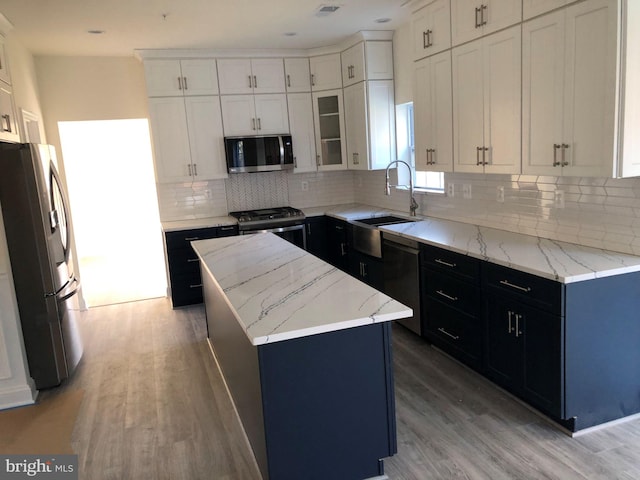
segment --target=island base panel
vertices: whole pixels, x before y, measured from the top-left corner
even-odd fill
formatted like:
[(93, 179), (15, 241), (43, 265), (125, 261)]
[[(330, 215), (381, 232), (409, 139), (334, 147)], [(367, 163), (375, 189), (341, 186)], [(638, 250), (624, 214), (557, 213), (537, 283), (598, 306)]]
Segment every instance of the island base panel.
[(206, 312), (210, 342), (252, 448), (264, 480), (326, 480), (357, 480), (381, 476), (384, 472), (382, 459), (397, 452), (391, 349), (390, 323), (380, 323), (257, 346), (252, 345), (227, 303), (223, 292), (208, 273), (203, 272)]

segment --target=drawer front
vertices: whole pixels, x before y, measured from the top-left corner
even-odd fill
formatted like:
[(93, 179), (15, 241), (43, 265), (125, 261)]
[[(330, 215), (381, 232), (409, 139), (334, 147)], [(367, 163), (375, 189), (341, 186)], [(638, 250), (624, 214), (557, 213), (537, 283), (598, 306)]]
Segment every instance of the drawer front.
[(180, 274), (200, 273), (200, 261), (193, 251), (184, 250), (185, 255), (174, 255), (170, 254), (168, 260), (169, 270), (171, 275)]
[(457, 275), (479, 284), (480, 261), (474, 258), (444, 249), (427, 245), (421, 245), (421, 256), (424, 266), (448, 273)]
[(557, 314), (562, 314), (562, 294), (564, 287), (561, 283), (509, 268), (489, 263), (485, 263), (483, 267), (483, 287), (494, 293), (506, 294), (523, 302)]
[(190, 248), (189, 242), (196, 240), (214, 238), (218, 236), (218, 227), (207, 228), (186, 230), (165, 233), (166, 239), (167, 250), (184, 249)]
[(437, 270), (425, 269), (423, 272), (425, 283), (426, 295), (451, 307), (459, 310), (472, 316), (478, 316), (481, 314), (480, 303), (480, 289), (479, 285), (465, 281), (451, 275), (447, 275)]
[(482, 327), (480, 318), (468, 316), (437, 301), (427, 297), (425, 308), (425, 313), (427, 336), (434, 344), (456, 358), (476, 368), (481, 368), (482, 350)]

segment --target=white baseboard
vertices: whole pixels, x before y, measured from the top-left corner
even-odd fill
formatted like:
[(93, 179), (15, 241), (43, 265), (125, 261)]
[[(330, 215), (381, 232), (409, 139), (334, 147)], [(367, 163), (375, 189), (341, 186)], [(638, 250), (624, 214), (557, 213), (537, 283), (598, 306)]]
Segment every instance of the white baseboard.
[(1, 410), (34, 404), (38, 394), (38, 391), (28, 385), (23, 385), (15, 387), (9, 387), (0, 389), (0, 410)]

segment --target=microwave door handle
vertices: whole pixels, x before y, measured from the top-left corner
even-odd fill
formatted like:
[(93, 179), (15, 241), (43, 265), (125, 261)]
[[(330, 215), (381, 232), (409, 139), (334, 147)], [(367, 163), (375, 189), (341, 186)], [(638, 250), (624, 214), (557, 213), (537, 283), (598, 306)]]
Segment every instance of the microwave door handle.
[(285, 152), (284, 147), (283, 138), (280, 134), (277, 138), (278, 138), (280, 151), (280, 164), (283, 165), (285, 164)]

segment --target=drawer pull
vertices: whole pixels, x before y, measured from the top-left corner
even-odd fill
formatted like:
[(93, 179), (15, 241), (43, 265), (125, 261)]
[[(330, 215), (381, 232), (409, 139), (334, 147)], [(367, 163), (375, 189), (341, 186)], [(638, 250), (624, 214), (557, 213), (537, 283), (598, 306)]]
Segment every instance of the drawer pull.
[(441, 259), (435, 259), (435, 262), (440, 264), (451, 268), (455, 268), (457, 266), (456, 263), (450, 263), (445, 261)]
[(457, 301), (458, 299), (458, 297), (454, 297), (449, 295), (445, 293), (441, 290), (437, 290), (436, 293), (443, 297), (444, 297), (452, 301)]
[(200, 238), (198, 237), (187, 237), (186, 236), (185, 241), (191, 241), (200, 240)]
[(189, 288), (200, 288), (204, 285), (200, 284), (195, 284), (197, 285), (189, 285)]
[(199, 259), (197, 258), (191, 258), (193, 259), (188, 259), (187, 261), (188, 263), (199, 262)]
[(459, 340), (460, 337), (452, 334), (446, 331), (444, 328), (440, 327), (438, 330), (454, 340)]
[(507, 280), (501, 280), (499, 283), (506, 286), (528, 293), (531, 291), (531, 287), (522, 287), (511, 283)]
[(222, 226), (224, 227), (220, 227), (221, 232), (222, 231), (226, 231), (233, 230), (234, 228), (234, 226)]

